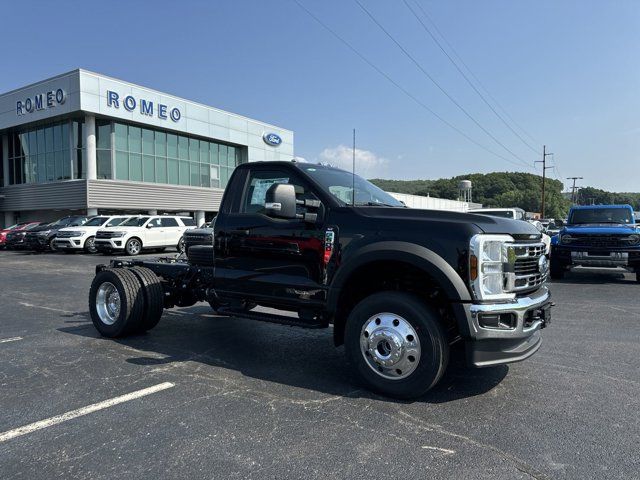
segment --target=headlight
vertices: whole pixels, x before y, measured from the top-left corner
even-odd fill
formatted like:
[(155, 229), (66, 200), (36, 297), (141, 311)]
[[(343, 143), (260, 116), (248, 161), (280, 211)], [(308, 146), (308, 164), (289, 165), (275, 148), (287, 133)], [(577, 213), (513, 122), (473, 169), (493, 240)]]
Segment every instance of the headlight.
[(570, 244), (574, 239), (571, 235), (567, 234), (560, 236), (560, 242), (563, 244)]
[(71, 237), (81, 237), (83, 236), (85, 232), (79, 231), (71, 231), (69, 232), (65, 232)]
[(41, 236), (45, 236), (49, 235), (50, 231), (43, 231), (36, 233)]
[(515, 241), (510, 235), (490, 235), (478, 234), (473, 237), (470, 242), (469, 273), (471, 289), (478, 300), (509, 300), (514, 298), (515, 294), (506, 291), (507, 277), (504, 266), (515, 261), (515, 252), (506, 245)]

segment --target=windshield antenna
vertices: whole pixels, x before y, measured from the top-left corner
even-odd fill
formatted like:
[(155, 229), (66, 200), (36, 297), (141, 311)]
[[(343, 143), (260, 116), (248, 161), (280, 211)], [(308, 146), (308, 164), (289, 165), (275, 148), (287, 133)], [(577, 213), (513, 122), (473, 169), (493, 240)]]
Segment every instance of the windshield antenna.
[(356, 130), (354, 127), (353, 132), (353, 142), (352, 163), (352, 206), (356, 207), (355, 206), (355, 164), (356, 142)]

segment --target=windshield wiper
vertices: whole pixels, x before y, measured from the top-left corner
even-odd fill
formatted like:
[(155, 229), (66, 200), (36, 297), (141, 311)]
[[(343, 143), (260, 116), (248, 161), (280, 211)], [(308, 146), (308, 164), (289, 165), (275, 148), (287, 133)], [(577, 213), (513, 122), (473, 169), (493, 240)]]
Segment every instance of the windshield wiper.
[(360, 202), (355, 204), (355, 206), (379, 206), (390, 207), (394, 208), (401, 207), (398, 205), (393, 205), (380, 202), (373, 202), (370, 201), (366, 202)]

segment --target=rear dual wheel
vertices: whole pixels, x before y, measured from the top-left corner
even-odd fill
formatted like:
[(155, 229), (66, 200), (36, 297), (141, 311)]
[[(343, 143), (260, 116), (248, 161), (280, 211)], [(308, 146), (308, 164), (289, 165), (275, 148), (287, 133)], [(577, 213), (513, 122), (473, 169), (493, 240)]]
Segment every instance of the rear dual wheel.
[(159, 279), (151, 270), (141, 267), (131, 268), (112, 268), (103, 270), (96, 275), (91, 286), (89, 296), (89, 306), (90, 314), (93, 324), (102, 336), (113, 338), (120, 337), (143, 332), (156, 326), (162, 314), (164, 293)]

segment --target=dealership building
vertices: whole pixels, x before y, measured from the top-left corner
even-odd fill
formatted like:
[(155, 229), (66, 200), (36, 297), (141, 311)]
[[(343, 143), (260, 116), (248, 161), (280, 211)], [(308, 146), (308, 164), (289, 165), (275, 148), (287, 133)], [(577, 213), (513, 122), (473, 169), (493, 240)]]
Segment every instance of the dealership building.
[(50, 221), (69, 214), (150, 213), (191, 213), (201, 222), (218, 211), (223, 191), (234, 168), (243, 162), (273, 160), (292, 160), (294, 152), (292, 131), (140, 86), (77, 68), (73, 71), (0, 95), (0, 224), (8, 225), (20, 221)]

